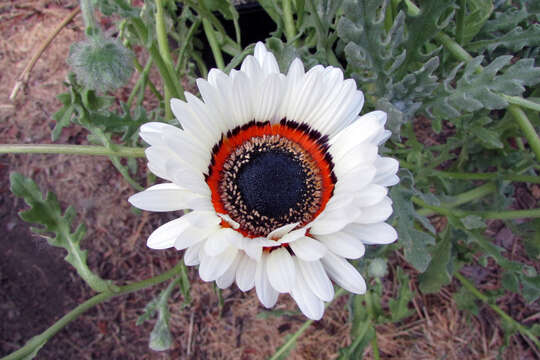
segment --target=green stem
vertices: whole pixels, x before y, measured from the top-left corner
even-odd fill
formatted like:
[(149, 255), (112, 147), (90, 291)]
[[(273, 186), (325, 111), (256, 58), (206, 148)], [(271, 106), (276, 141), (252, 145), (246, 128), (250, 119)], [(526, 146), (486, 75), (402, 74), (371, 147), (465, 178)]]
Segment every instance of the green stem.
[[(500, 179), (510, 181), (533, 183), (540, 184), (540, 177), (538, 176), (521, 175), (507, 174), (499, 174), (498, 172), (484, 173), (472, 173), (454, 172), (450, 172), (430, 169), (426, 171), (428, 176), (434, 176), (444, 178), (449, 178), (463, 180), (496, 180)], [(417, 168), (411, 164), (404, 161), (400, 161), (400, 166), (407, 169), (416, 170)]]
[(85, 34), (90, 37), (92, 37), (98, 34), (100, 30), (96, 23), (94, 16), (95, 16), (94, 12), (94, 8), (91, 0), (80, 0), (80, 6), (83, 19), (85, 26)]
[[(165, 85), (166, 88), (168, 88), (172, 91), (171, 96), (176, 97), (180, 99), (185, 100), (182, 87), (179, 81), (176, 81), (176, 76), (174, 75), (174, 71), (170, 74), (165, 62), (162, 57), (158, 48), (154, 42), (148, 46), (148, 50), (153, 61), (156, 65)], [(144, 24), (141, 19), (134, 18), (132, 21), (138, 36), (145, 45), (145, 40), (147, 36), (147, 30)]]
[(64, 154), (83, 155), (106, 156), (114, 156), (130, 158), (133, 157), (145, 157), (144, 148), (135, 147), (117, 146), (113, 149), (109, 149), (103, 146), (89, 145), (76, 145), (54, 144), (0, 144), (0, 154), (16, 153), (31, 154)]
[(489, 297), (485, 295), (481, 292), (466, 278), (459, 272), (455, 272), (454, 276), (458, 279), (465, 288), (470, 291), (473, 295), (486, 304), (501, 317), (505, 321), (511, 324), (523, 335), (527, 336), (536, 346), (540, 348), (540, 341), (537, 336), (534, 335), (531, 330), (515, 320), (505, 312), (498, 306), (490, 301)]
[[(137, 93), (144, 83), (146, 83), (148, 78), (148, 74), (152, 64), (152, 59), (150, 58), (147, 62), (144, 68), (145, 69), (138, 70), (141, 74), (138, 79), (129, 96), (126, 104), (128, 109), (130, 109), (134, 99)], [(151, 87), (152, 86), (154, 85), (150, 83)], [(160, 97), (162, 95), (158, 93)]]
[[(373, 306), (373, 302), (370, 291), (367, 291), (364, 297), (366, 304), (366, 308), (368, 312), (368, 316), (373, 327), (375, 328), (375, 312)], [(376, 360), (380, 360), (379, 348), (378, 347), (376, 332), (371, 342), (371, 344), (373, 351), (374, 359)]]
[(32, 353), (68, 324), (85, 312), (91, 308), (114, 297), (123, 295), (143, 289), (164, 282), (177, 275), (181, 268), (181, 262), (173, 268), (157, 276), (127, 285), (118, 287), (115, 291), (109, 290), (103, 292), (89, 299), (75, 308), (56, 322), (42, 333), (29, 340), (23, 347), (1, 359), (0, 360), (9, 360), (22, 359)]
[(179, 74), (181, 69), (183, 68), (183, 65), (186, 51), (190, 42), (201, 23), (201, 21), (198, 17), (196, 20), (191, 26), (183, 42), (178, 56), (177, 63), (177, 64), (175, 68), (176, 73)]
[[(144, 78), (145, 82), (148, 82), (149, 87), (153, 94), (161, 101), (164, 100), (162, 96), (156, 88), (152, 81), (148, 80), (148, 74), (149, 70), (147, 71), (146, 72), (146, 77)], [(134, 64), (137, 71), (144, 74), (144, 72), (148, 63), (146, 64), (144, 70), (136, 57), (134, 57)], [(152, 59), (149, 59), (148, 62), (152, 63)]]
[(222, 70), (226, 67), (225, 66), (221, 50), (216, 38), (214, 30), (209, 20), (203, 17), (202, 22), (204, 31), (210, 45), (217, 67)]
[(468, 211), (440, 206), (436, 206), (428, 204), (418, 197), (412, 197), (412, 202), (417, 205), (431, 210), (439, 214), (447, 216), (455, 216), (461, 218), (470, 215), (480, 216), (485, 219), (497, 219), (506, 220), (528, 218), (540, 218), (540, 208), (535, 209), (519, 210), (493, 211)]
[(463, 44), (464, 40), (464, 24), (466, 9), (466, 0), (460, 0), (459, 5), (459, 9), (457, 13), (456, 20), (456, 37), (457, 41), (459, 44)]
[(174, 86), (173, 88), (165, 87), (165, 119), (172, 119), (172, 112), (170, 106), (171, 97), (175, 97), (177, 98), (184, 92), (180, 81), (176, 77), (173, 62), (168, 44), (165, 22), (165, 17), (163, 4), (163, 0), (155, 0), (156, 8), (155, 18), (156, 24), (156, 30), (159, 52), (164, 63), (169, 76), (173, 78)]
[(290, 44), (292, 40), (293, 40), (296, 35), (296, 31), (292, 12), (292, 3), (291, 5), (292, 0), (283, 0), (283, 11), (285, 27), (285, 33), (287, 40)]
[(464, 49), (455, 41), (443, 32), (439, 32), (434, 38), (440, 43), (448, 50), (458, 59), (462, 61), (469, 62), (474, 58)]
[(522, 109), (515, 105), (509, 105), (507, 109), (518, 124), (528, 141), (529, 145), (535, 154), (538, 161), (540, 161), (540, 139), (535, 130), (533, 126)]
[[(272, 356), (269, 360), (277, 360), (292, 347), (298, 338), (307, 330), (314, 320), (309, 319), (305, 323), (282, 345), (278, 349)], [(329, 306), (333, 301), (342, 296), (346, 291), (340, 287), (336, 292), (334, 298), (329, 302), (325, 304), (325, 308)]]
[[(112, 164), (130, 185), (135, 189), (140, 191), (145, 189), (139, 184), (130, 176), (128, 168), (122, 164), (119, 157), (112, 154), (109, 158)], [(115, 151), (116, 144), (114, 144), (101, 128), (97, 127), (93, 127), (87, 126), (87, 129), (91, 131), (95, 136), (99, 138), (103, 145), (111, 151)]]
[(540, 103), (534, 102), (521, 97), (515, 96), (511, 96), (503, 94), (497, 94), (503, 97), (511, 104), (517, 105), (526, 108), (536, 111), (540, 112)]
[[(453, 200), (449, 203), (441, 204), (441, 207), (448, 208), (453, 208), (466, 203), (482, 198), (496, 191), (496, 187), (494, 183), (490, 182), (468, 191), (455, 196)], [(424, 216), (430, 216), (435, 214), (435, 212), (431, 210), (427, 209), (420, 209), (417, 213)]]

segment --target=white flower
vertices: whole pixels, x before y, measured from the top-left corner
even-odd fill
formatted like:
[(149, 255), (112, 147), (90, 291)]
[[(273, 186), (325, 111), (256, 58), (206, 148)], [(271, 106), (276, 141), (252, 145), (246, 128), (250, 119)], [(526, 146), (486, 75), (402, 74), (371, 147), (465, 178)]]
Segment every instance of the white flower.
[(280, 293), (289, 293), (306, 316), (312, 319), (321, 319), (325, 303), (334, 297), (334, 289), (330, 279), (348, 291), (362, 295), (366, 289), (365, 281), (348, 259), (358, 259), (364, 255), (366, 244), (389, 244), (398, 238), (395, 230), (384, 222), (392, 214), (392, 203), (387, 194), (387, 187), (397, 183), (398, 161), (378, 156), (378, 146), (389, 137), (390, 132), (384, 129), (386, 113), (376, 111), (357, 117), (365, 100), (352, 79), (344, 80), (341, 69), (317, 65), (305, 73), (301, 60), (294, 60), (286, 75), (280, 73), (275, 57), (259, 42), (253, 55), (243, 61), (240, 71), (232, 70), (229, 76), (217, 69), (211, 69), (207, 80), (197, 79), (202, 100), (186, 92), (187, 103), (173, 98), (171, 108), (184, 129), (162, 123), (147, 123), (141, 127), (140, 135), (150, 146), (146, 151), (149, 170), (169, 183), (155, 185), (129, 198), (132, 205), (147, 211), (171, 211), (188, 209), (192, 211), (159, 227), (149, 237), (147, 244), (152, 249), (174, 248), (185, 251), (184, 262), (190, 266), (198, 265), (201, 280), (215, 281), (220, 288), (229, 287), (234, 281), (243, 292), (255, 288), (261, 303), (268, 308), (274, 306)]

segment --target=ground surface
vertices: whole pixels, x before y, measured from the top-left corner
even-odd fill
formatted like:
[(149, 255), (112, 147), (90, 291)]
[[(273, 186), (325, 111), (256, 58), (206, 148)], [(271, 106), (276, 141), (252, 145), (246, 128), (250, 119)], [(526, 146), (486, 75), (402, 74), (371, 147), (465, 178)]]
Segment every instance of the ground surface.
[[(153, 251), (145, 247), (145, 240), (152, 230), (172, 217), (152, 214), (135, 215), (126, 200), (133, 191), (105, 158), (61, 155), (10, 155), (0, 157), (0, 253), (0, 356), (9, 354), (93, 294), (64, 260), (64, 250), (47, 246), (44, 239), (30, 232), (28, 224), (20, 221), (16, 213), (27, 206), (9, 192), (9, 172), (17, 171), (33, 178), (41, 188), (55, 191), (63, 206), (73, 205), (89, 229), (82, 246), (89, 250), (89, 265), (104, 278), (127, 282), (149, 277), (170, 268), (182, 257), (176, 251)], [(171, 325), (175, 345), (170, 351), (160, 353), (149, 350), (147, 344), (153, 321), (137, 327), (134, 323), (144, 307), (163, 286), (118, 298), (97, 306), (69, 325), (43, 347), (36, 359), (264, 359), (271, 355), (287, 335), (297, 330), (306, 319), (300, 315), (265, 318), (258, 316), (262, 309), (253, 291), (244, 294), (234, 287), (223, 292), (224, 305), (221, 310), (212, 285), (201, 282), (194, 269), (190, 269), (192, 303), (184, 308), (181, 294), (175, 293), (171, 300)], [(8, 98), (17, 78), (35, 50), (47, 37), (50, 31), (73, 9), (74, 1), (42, 1), (36, 2), (0, 1), (0, 143), (49, 143), (53, 121), (50, 116), (61, 106), (54, 96), (64, 90), (62, 82), (67, 72), (65, 60), (70, 44), (83, 38), (79, 16), (64, 29), (36, 64), (27, 85), (13, 104)], [(477, 319), (457, 310), (450, 294), (457, 288), (455, 282), (435, 296), (418, 296), (412, 305), (416, 313), (404, 323), (377, 327), (381, 358), (394, 359), (496, 359), (503, 340), (497, 317), (485, 308)], [(334, 302), (321, 322), (317, 322), (302, 336), (290, 359), (330, 359), (338, 357), (338, 349), (350, 343), (346, 295)], [(510, 294), (499, 305), (519, 320), (531, 326), (540, 310), (539, 304), (524, 306), (521, 298)], [(534, 359), (539, 355), (520, 337), (513, 337), (502, 355), (503, 359)], [(467, 270), (483, 290), (498, 286), (498, 269), (494, 266), (489, 268), (471, 267)], [(400, 254), (391, 259), (391, 272), (384, 280), (385, 296), (392, 297), (396, 291), (393, 278), (396, 267), (401, 266), (414, 278), (415, 272), (406, 266)], [(74, 126), (64, 131), (58, 143), (85, 143), (86, 131)], [(518, 258), (522, 250), (516, 237), (503, 233), (498, 240)], [(429, 130), (425, 123), (419, 122), (416, 129), (427, 145), (439, 141)], [(283, 295), (276, 309), (296, 311), (295, 304)], [(495, 236), (505, 229), (495, 223), (490, 226)], [(531, 197), (531, 189), (521, 186), (524, 200)]]

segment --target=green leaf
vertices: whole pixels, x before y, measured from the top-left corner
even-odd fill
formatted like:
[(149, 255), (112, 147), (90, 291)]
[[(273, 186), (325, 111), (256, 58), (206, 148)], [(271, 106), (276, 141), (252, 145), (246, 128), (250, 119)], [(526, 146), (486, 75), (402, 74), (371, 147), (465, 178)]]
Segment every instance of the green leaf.
[(459, 219), (463, 225), (467, 230), (481, 229), (486, 228), (486, 224), (484, 220), (479, 216), (475, 215), (469, 215), (467, 216)]
[(483, 51), (484, 49), (491, 53), (492, 52), (499, 47), (503, 47), (513, 52), (519, 51), (525, 47), (532, 47), (540, 45), (540, 24), (532, 24), (525, 29), (519, 26), (514, 28), (509, 32), (502, 36), (498, 36), (492, 39), (482, 40), (470, 43), (466, 46), (467, 50), (475, 52)]
[(399, 286), (398, 294), (396, 299), (390, 299), (388, 304), (391, 314), (391, 321), (394, 322), (400, 321), (408, 317), (414, 313), (408, 306), (415, 295), (409, 287), (410, 278), (401, 268), (397, 268), (397, 279)]
[(463, 35), (464, 43), (470, 42), (479, 32), (490, 17), (492, 13), (494, 8), (493, 4), (491, 0), (470, 0), (466, 2), (470, 9), (470, 10), (465, 17), (464, 24), (464, 31)]
[(472, 312), (471, 313), (476, 316), (479, 314), (479, 308), (477, 304), (477, 300), (475, 296), (469, 291), (466, 288), (462, 287), (457, 292), (453, 294), (453, 298), (459, 310)]
[(170, 332), (169, 325), (170, 314), (168, 306), (168, 300), (175, 287), (180, 284), (180, 279), (174, 279), (169, 283), (168, 287), (161, 292), (158, 296), (153, 299), (146, 305), (143, 313), (137, 320), (136, 325), (138, 326), (153, 317), (157, 312), (157, 319), (149, 338), (149, 348), (155, 351), (164, 351), (169, 349), (172, 345), (172, 336)]
[(427, 233), (420, 231), (415, 228), (414, 220), (418, 218), (424, 218), (417, 214), (411, 201), (412, 193), (405, 190), (401, 186), (396, 186), (392, 188), (390, 196), (394, 203), (394, 217), (397, 218), (397, 230), (399, 237), (399, 242), (403, 247), (406, 260), (420, 272), (424, 272), (428, 267), (431, 260), (431, 256), (427, 249), (427, 245), (435, 243), (434, 237)]
[(429, 266), (425, 272), (419, 275), (419, 288), (424, 293), (435, 293), (439, 291), (441, 287), (450, 283), (451, 279), (451, 275), (449, 269), (451, 265), (451, 255), (452, 243), (449, 236), (445, 236), (442, 240), (437, 243), (432, 255), (432, 260)]
[(540, 276), (536, 276), (530, 277), (526, 276), (522, 276), (521, 279), (523, 290), (522, 294), (527, 302), (531, 303), (537, 300), (540, 296)]
[(48, 192), (44, 200), (40, 190), (33, 180), (17, 173), (10, 174), (11, 190), (15, 195), (23, 199), (31, 208), (19, 213), (20, 217), (27, 222), (34, 223), (42, 225), (42, 227), (33, 227), (32, 231), (41, 234), (49, 232), (54, 234), (54, 237), (43, 235), (51, 246), (64, 248), (68, 253), (65, 260), (72, 265), (91, 288), (99, 292), (116, 288), (110, 281), (104, 280), (90, 270), (87, 264), (87, 255), (86, 251), (80, 248), (80, 242), (83, 238), (86, 232), (86, 228), (84, 224), (80, 224), (73, 233), (71, 229), (73, 221), (76, 216), (76, 212), (72, 207), (68, 207), (63, 215), (59, 203), (54, 193)]
[(534, 59), (522, 59), (511, 65), (512, 55), (504, 55), (496, 58), (479, 73), (478, 69), (484, 58), (480, 55), (467, 63), (461, 76), (456, 83), (455, 78), (463, 63), (455, 67), (445, 81), (435, 92), (432, 100), (424, 104), (425, 109), (429, 115), (443, 119), (450, 119), (460, 116), (465, 113), (477, 111), (484, 108), (489, 110), (502, 109), (508, 106), (508, 103), (501, 93), (508, 95), (521, 96), (525, 90), (525, 86), (532, 86), (540, 81), (540, 68), (534, 66)]
[(480, 141), (485, 148), (490, 149), (501, 149), (505, 146), (500, 139), (500, 135), (499, 132), (484, 127), (478, 126), (472, 128), (472, 132)]
[(520, 289), (519, 286), (519, 280), (517, 276), (514, 273), (510, 272), (506, 272), (502, 274), (501, 282), (502, 286), (507, 290), (516, 293), (518, 293)]

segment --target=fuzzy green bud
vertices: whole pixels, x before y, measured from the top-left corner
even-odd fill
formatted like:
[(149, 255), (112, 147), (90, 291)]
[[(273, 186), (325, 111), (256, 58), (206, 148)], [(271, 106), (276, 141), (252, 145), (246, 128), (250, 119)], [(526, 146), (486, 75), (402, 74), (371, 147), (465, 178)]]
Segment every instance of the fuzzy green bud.
[(387, 267), (387, 263), (385, 259), (379, 258), (374, 258), (370, 263), (368, 267), (368, 272), (372, 277), (377, 278), (381, 278), (387, 275), (388, 271)]
[(103, 91), (113, 90), (122, 86), (128, 81), (133, 72), (133, 54), (118, 41), (100, 36), (96, 36), (87, 40), (73, 44), (70, 49), (69, 57), (67, 61), (76, 75), (78, 81), (88, 89)]

